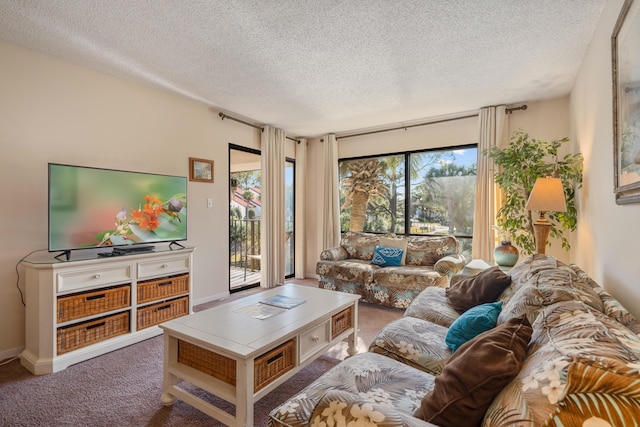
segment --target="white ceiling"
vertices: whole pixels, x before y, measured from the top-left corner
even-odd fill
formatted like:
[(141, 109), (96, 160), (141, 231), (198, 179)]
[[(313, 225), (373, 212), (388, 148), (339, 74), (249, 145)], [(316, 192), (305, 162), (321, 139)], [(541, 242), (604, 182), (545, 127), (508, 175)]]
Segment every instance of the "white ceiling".
[(415, 121), (421, 119), (471, 111), (484, 106), (553, 98), (568, 94), (607, 0), (215, 0), (0, 0), (0, 38), (29, 48), (120, 77), (192, 98), (242, 119), (283, 128), (291, 136), (313, 136)]

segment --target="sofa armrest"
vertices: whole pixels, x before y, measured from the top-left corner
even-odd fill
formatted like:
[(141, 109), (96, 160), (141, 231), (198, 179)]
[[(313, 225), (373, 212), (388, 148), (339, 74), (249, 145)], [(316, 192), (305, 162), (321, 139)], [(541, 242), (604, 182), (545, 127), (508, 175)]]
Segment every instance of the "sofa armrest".
[(450, 277), (459, 272), (465, 267), (466, 261), (463, 255), (459, 254), (452, 254), (454, 255), (449, 255), (442, 258), (437, 261), (434, 266), (434, 270), (442, 275), (446, 275)]
[(324, 261), (337, 261), (346, 260), (349, 256), (349, 255), (345, 248), (341, 246), (337, 247), (329, 248), (322, 251), (320, 255), (320, 259)]

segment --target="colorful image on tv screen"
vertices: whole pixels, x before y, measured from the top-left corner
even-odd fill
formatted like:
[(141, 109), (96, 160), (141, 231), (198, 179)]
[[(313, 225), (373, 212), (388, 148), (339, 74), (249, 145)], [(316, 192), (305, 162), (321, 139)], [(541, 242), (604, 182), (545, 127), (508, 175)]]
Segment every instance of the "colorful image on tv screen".
[(187, 178), (183, 177), (74, 166), (49, 164), (49, 251), (126, 245), (155, 242), (186, 240), (187, 236)]

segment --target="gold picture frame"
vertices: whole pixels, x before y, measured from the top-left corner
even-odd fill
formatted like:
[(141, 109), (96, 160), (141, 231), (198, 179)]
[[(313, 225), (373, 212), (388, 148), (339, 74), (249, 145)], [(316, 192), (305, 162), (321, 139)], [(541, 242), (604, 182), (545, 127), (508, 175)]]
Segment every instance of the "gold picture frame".
[(214, 161), (206, 159), (198, 158), (194, 158), (190, 157), (189, 160), (189, 180), (199, 182), (205, 182), (214, 183)]
[(611, 44), (612, 48), (613, 106), (614, 176), (614, 191), (616, 203), (620, 205), (634, 203), (640, 203), (640, 41), (640, 0), (625, 0), (612, 34)]

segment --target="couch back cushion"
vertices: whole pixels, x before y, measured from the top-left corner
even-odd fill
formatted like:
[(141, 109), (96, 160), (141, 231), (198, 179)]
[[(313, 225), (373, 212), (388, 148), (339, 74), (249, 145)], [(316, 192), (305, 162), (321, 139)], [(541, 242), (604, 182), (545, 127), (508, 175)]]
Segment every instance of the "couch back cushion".
[(459, 241), (453, 236), (447, 235), (445, 236), (412, 236), (408, 238), (407, 247), (406, 264), (416, 266), (433, 266), (440, 259), (448, 255), (454, 255), (460, 253)]
[(580, 279), (591, 286), (601, 299), (604, 307), (604, 313), (611, 318), (625, 325), (635, 333), (640, 335), (640, 322), (616, 299), (589, 276), (578, 266), (574, 264), (570, 264), (569, 267), (577, 274)]
[[(535, 255), (523, 261), (522, 265), (516, 265), (509, 273), (512, 279), (511, 294), (504, 306), (498, 320), (498, 324), (502, 323), (509, 318), (526, 313), (532, 324), (535, 320), (542, 308), (563, 301), (581, 301), (596, 310), (604, 313), (605, 309), (602, 299), (590, 284), (583, 278), (579, 277), (573, 269), (554, 258), (543, 255)], [(504, 292), (500, 300), (504, 299)]]
[(348, 231), (342, 234), (341, 245), (349, 254), (349, 258), (364, 260), (372, 260), (376, 248), (379, 244), (380, 236), (376, 234), (368, 233), (352, 232)]
[[(485, 424), (494, 427), (514, 426), (514, 421), (509, 419), (509, 414), (517, 414), (518, 425), (572, 426), (601, 425), (621, 426), (634, 425), (632, 421), (640, 420), (640, 375), (637, 370), (640, 357), (640, 338), (623, 325), (581, 301), (574, 300), (557, 303), (543, 308), (533, 325), (533, 333), (527, 357), (518, 376), (504, 388), (492, 403), (485, 416)], [(590, 419), (594, 424), (584, 423)]]

